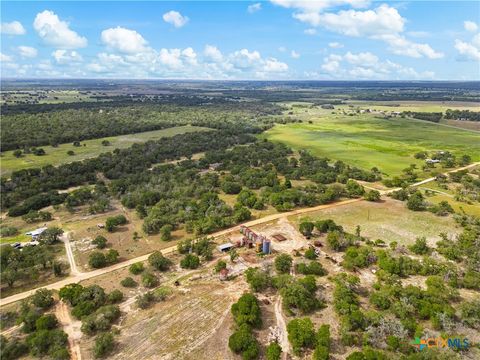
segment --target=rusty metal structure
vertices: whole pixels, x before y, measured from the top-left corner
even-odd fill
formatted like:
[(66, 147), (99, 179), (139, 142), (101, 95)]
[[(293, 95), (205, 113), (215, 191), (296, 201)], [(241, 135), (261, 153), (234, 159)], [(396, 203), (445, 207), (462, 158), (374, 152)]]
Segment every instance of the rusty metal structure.
[(248, 227), (242, 225), (240, 228), (240, 232), (243, 236), (243, 237), (238, 244), (240, 246), (255, 247), (256, 251), (265, 253), (269, 254), (271, 250), (270, 245), (270, 240), (264, 236), (256, 233)]

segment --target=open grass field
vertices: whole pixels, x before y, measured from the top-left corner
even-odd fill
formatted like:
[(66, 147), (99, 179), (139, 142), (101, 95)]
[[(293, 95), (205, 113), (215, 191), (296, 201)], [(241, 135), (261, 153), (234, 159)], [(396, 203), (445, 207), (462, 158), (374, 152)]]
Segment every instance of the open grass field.
[[(7, 175), (14, 171), (35, 167), (41, 167), (50, 164), (55, 166), (97, 156), (102, 153), (112, 151), (116, 148), (126, 148), (135, 143), (140, 143), (152, 140), (157, 140), (164, 137), (169, 137), (190, 132), (210, 130), (206, 128), (193, 126), (181, 126), (161, 130), (157, 130), (140, 133), (95, 139), (82, 141), (80, 147), (75, 147), (72, 143), (62, 144), (57, 147), (47, 146), (42, 147), (45, 151), (47, 155), (37, 156), (32, 154), (24, 155), (20, 158), (13, 157), (13, 151), (2, 152), (0, 160), (1, 166), (0, 175)], [(101, 144), (105, 139), (111, 143), (108, 147)], [(66, 155), (69, 150), (74, 151), (75, 155)]]
[(311, 151), (314, 155), (327, 157), (333, 160), (341, 160), (349, 164), (366, 169), (376, 166), (388, 177), (399, 175), (403, 169), (415, 163), (419, 169), (424, 161), (414, 159), (414, 154), (420, 151), (446, 150), (458, 155), (469, 154), (475, 162), (480, 160), (480, 133), (445, 126), (427, 122), (399, 118), (383, 119), (377, 118), (370, 114), (360, 114), (353, 116), (349, 116), (315, 108), (306, 109), (293, 107), (293, 116), (304, 122), (284, 125), (277, 125), (266, 132), (264, 136), (273, 141), (283, 142), (295, 149), (306, 149)]
[(432, 203), (437, 204), (442, 201), (447, 201), (457, 213), (461, 213), (465, 212), (466, 214), (473, 215), (480, 217), (480, 203), (474, 203), (470, 204), (463, 202), (456, 201), (453, 197), (443, 194), (435, 194), (435, 195), (427, 197), (427, 201)]
[(389, 102), (385, 101), (348, 101), (348, 103), (357, 106), (362, 109), (366, 109), (371, 108), (386, 111), (401, 111), (428, 112), (444, 112), (448, 109), (462, 110), (479, 111), (480, 107), (480, 103), (472, 102), (462, 102), (458, 101), (450, 102), (428, 101), (393, 101)]
[[(449, 234), (457, 234), (462, 229), (457, 225), (452, 217), (440, 217), (427, 212), (414, 212), (407, 209), (405, 203), (387, 198), (382, 202), (368, 202), (364, 201), (310, 213), (307, 216), (314, 221), (322, 219), (332, 219), (336, 222), (344, 227), (346, 231), (354, 233), (357, 225), (361, 226), (361, 234), (368, 237), (373, 240), (381, 239), (388, 243), (396, 241), (400, 244), (410, 244), (414, 242), (417, 236), (425, 236), (430, 243), (434, 243), (441, 238), (438, 235), (442, 232)], [(297, 223), (305, 216), (296, 216), (289, 218), (292, 222)]]

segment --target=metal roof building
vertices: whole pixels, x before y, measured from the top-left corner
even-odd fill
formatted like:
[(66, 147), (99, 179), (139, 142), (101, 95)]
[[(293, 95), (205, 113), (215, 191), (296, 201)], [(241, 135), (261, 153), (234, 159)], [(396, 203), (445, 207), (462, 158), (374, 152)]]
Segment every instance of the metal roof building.
[(46, 230), (47, 230), (47, 227), (41, 227), (43, 228), (39, 228), (26, 233), (24, 234), (27, 235), (31, 235), (33, 239), (34, 238), (40, 235)]
[(220, 252), (224, 252), (229, 250), (235, 246), (232, 243), (228, 242), (229, 243), (222, 244), (218, 246), (217, 247), (217, 248)]

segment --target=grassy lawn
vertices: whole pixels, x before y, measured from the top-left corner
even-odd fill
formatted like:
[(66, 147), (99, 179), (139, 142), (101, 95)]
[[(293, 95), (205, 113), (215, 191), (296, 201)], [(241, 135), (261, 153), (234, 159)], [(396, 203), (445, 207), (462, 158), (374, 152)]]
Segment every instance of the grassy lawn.
[(480, 160), (480, 134), (460, 129), (456, 129), (423, 121), (418, 121), (398, 118), (386, 119), (380, 119), (368, 114), (360, 114), (355, 116), (327, 113), (323, 110), (309, 109), (300, 109), (293, 107), (294, 116), (303, 120), (303, 123), (277, 125), (266, 132), (264, 136), (271, 140), (285, 143), (295, 149), (309, 149), (314, 155), (327, 157), (333, 160), (341, 160), (347, 163), (366, 169), (376, 166), (388, 176), (399, 175), (403, 169), (414, 163), (420, 168), (424, 161), (414, 159), (413, 155), (420, 151), (447, 150), (458, 155), (469, 154), (475, 162)]
[[(440, 239), (438, 235), (442, 232), (453, 235), (461, 231), (461, 229), (455, 222), (451, 216), (445, 217), (440, 217), (428, 212), (417, 212), (411, 211), (406, 208), (405, 203), (387, 198), (382, 202), (374, 203), (365, 201), (336, 207), (315, 212), (309, 213), (308, 217), (314, 221), (322, 219), (332, 219), (336, 222), (344, 227), (346, 231), (354, 233), (357, 225), (361, 226), (361, 234), (368, 237), (373, 240), (381, 239), (388, 243), (394, 241), (405, 244), (412, 244), (418, 236), (425, 236), (430, 243), (433, 243)], [(305, 215), (292, 217), (289, 219), (296, 223)]]
[[(62, 144), (57, 147), (45, 146), (41, 147), (45, 150), (46, 155), (42, 156), (36, 156), (32, 154), (25, 155), (20, 158), (15, 158), (12, 151), (2, 152), (0, 160), (1, 164), (0, 175), (7, 175), (14, 171), (35, 167), (41, 167), (50, 164), (55, 166), (67, 163), (97, 156), (102, 153), (112, 151), (116, 148), (126, 148), (135, 143), (142, 143), (151, 140), (157, 140), (163, 137), (169, 137), (184, 133), (211, 130), (203, 127), (187, 126), (171, 128), (140, 133), (95, 139), (82, 141), (80, 147), (75, 147), (72, 143)], [(108, 139), (110, 146), (103, 146), (101, 142)], [(74, 151), (75, 155), (71, 156), (66, 153), (70, 150)]]

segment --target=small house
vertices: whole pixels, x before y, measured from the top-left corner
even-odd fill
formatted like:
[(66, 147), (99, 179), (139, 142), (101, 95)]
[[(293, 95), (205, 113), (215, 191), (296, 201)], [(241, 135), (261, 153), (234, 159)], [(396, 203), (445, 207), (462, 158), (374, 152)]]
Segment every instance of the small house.
[(26, 233), (25, 235), (30, 235), (32, 238), (32, 240), (36, 240), (46, 229), (47, 231), (47, 227), (41, 227), (43, 228), (39, 228)]

